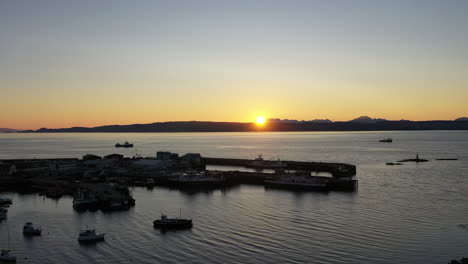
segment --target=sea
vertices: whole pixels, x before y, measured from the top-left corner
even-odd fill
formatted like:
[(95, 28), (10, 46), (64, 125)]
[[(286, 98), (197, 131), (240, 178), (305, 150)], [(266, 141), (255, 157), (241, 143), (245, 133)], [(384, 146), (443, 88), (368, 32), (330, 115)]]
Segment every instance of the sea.
[[(49, 199), (35, 194), (1, 193), (0, 196), (13, 198), (6, 220), (0, 221), (0, 249), (10, 248), (17, 257), (17, 263), (315, 263), (389, 263), (445, 263), (468, 255), (468, 131), (387, 131), (376, 132), (172, 133), (22, 133), (0, 134), (0, 159), (81, 157), (87, 153), (101, 155), (119, 153), (129, 156), (155, 157), (157, 151), (169, 151), (179, 153), (201, 153), (204, 157), (249, 158), (254, 159), (261, 153), (265, 159), (351, 163), (357, 166), (358, 191), (352, 192), (338, 192), (320, 193), (270, 189), (256, 185), (241, 185), (226, 189), (187, 191), (157, 187), (151, 189), (137, 187), (131, 189), (137, 205), (127, 211), (105, 212), (77, 212), (72, 209), (72, 198)], [(152, 221), (159, 218), (161, 213), (193, 219), (193, 229), (163, 232), (153, 228)], [(89, 226), (107, 234), (104, 242), (88, 245), (79, 245), (77, 238), (79, 230)], [(43, 227), (43, 235), (36, 237), (23, 237), (22, 225), (29, 220)], [(417, 153), (427, 163), (405, 163), (400, 166), (390, 166), (385, 163), (416, 157)], [(113, 147), (117, 143), (132, 142), (136, 147), (127, 149)], [(393, 143), (379, 143), (379, 139), (393, 137)], [(436, 160), (448, 158), (458, 160)]]

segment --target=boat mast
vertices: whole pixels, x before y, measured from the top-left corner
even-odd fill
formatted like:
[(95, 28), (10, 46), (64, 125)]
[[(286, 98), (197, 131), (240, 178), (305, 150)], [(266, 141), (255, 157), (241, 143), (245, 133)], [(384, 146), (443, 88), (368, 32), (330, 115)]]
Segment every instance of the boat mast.
[(7, 233), (8, 237), (8, 251), (10, 251), (11, 250), (10, 246), (10, 242), (9, 227), (7, 222), (7, 231), (8, 235)]

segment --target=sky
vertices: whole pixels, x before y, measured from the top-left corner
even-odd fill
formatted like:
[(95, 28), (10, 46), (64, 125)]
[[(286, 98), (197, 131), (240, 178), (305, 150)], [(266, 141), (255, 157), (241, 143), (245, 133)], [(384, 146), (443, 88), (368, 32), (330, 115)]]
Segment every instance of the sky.
[(349, 120), (363, 115), (394, 120), (449, 120), (468, 115), (468, 0), (433, 1), (425, 0), (314, 1), (282, 0), (203, 0), (191, 1), (63, 0), (0, 0), (0, 127), (23, 129), (51, 128), (198, 120), (213, 121), (252, 122), (260, 115), (270, 118), (309, 120), (314, 119)]

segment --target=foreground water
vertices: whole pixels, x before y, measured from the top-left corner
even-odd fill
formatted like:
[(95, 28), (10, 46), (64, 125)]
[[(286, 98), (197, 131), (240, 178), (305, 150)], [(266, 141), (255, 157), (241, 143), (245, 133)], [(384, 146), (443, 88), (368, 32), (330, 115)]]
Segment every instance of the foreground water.
[[(243, 158), (253, 158), (260, 153), (269, 158), (342, 162), (356, 164), (358, 169), (359, 191), (352, 193), (319, 193), (273, 190), (258, 186), (243, 185), (232, 189), (190, 193), (160, 188), (151, 189), (135, 188), (133, 194), (137, 201), (135, 207), (128, 211), (106, 213), (73, 211), (71, 197), (54, 200), (34, 195), (0, 194), (14, 199), (7, 220), (0, 221), (0, 248), (8, 248), (7, 229), (10, 234), (11, 248), (18, 257), (18, 263), (270, 263), (447, 263), (450, 259), (468, 255), (468, 230), (461, 228), (468, 223), (468, 133), (464, 131), (425, 131), (419, 132), (311, 133), (238, 133), (120, 134), (0, 134), (0, 158), (78, 157), (86, 153), (105, 154), (118, 152), (130, 156), (135, 155), (135, 149), (116, 149), (112, 146), (118, 141), (128, 140), (135, 144), (138, 153), (153, 157), (158, 150), (167, 150), (181, 153), (198, 152), (205, 156)], [(193, 217), (194, 227), (190, 230), (163, 233), (152, 228), (152, 222), (163, 211), (171, 215), (178, 215), (180, 207), (184, 216)], [(108, 233), (106, 241), (95, 245), (80, 246), (76, 240), (79, 229), (87, 225), (96, 227), (99, 231)], [(21, 227), (27, 220), (41, 224), (44, 230), (41, 237), (27, 238), (22, 236)], [(418, 151), (421, 158), (431, 159), (428, 163), (388, 166), (384, 163), (414, 157)], [(394, 144), (377, 143), (379, 138), (394, 137)], [(458, 161), (436, 161), (435, 158), (458, 158)]]

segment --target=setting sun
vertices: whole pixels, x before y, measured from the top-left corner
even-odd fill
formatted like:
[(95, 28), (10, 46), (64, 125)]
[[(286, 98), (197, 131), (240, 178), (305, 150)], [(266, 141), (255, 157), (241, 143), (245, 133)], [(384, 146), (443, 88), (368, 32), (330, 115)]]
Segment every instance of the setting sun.
[(263, 116), (259, 116), (258, 118), (257, 116), (256, 123), (260, 125), (261, 125), (265, 123), (265, 118)]

